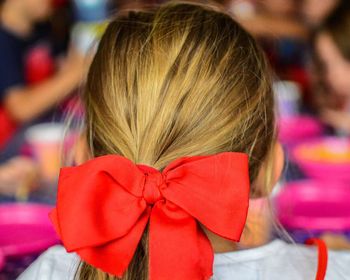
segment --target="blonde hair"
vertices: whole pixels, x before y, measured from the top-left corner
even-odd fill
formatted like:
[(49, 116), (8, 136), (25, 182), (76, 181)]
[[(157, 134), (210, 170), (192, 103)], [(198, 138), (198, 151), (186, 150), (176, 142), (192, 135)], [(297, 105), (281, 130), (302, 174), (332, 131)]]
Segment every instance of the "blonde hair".
[[(110, 23), (103, 37), (90, 69), (83, 99), (86, 110), (86, 131), (91, 155), (95, 157), (107, 154), (120, 154), (137, 163), (145, 164), (161, 170), (170, 162), (180, 157), (186, 156), (214, 154), (227, 151), (237, 151), (249, 154), (250, 175), (251, 181), (255, 179), (272, 146), (274, 139), (274, 108), (269, 69), (265, 57), (253, 38), (245, 31), (228, 15), (206, 5), (183, 2), (169, 2), (154, 10), (132, 11), (117, 17)], [(78, 279), (109, 279), (138, 280), (148, 279), (148, 267), (147, 230), (128, 269), (121, 279), (106, 274), (82, 262), (77, 275)], [(253, 188), (251, 194), (258, 191)]]

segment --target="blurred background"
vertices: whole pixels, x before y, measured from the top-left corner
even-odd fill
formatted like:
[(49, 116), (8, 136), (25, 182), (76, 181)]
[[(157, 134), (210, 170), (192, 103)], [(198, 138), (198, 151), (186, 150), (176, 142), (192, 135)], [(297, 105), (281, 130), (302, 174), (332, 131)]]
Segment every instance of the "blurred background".
[[(145, 7), (163, 2), (158, 0), (0, 0), (0, 280), (14, 279), (45, 249), (59, 242), (48, 220), (48, 213), (55, 203), (59, 168), (85, 159), (82, 121), (84, 113), (79, 98), (89, 64), (110, 17), (118, 11)], [(309, 237), (319, 237), (325, 240), (329, 247), (338, 250), (350, 250), (350, 8), (350, 0), (224, 0), (210, 2), (221, 6), (254, 35), (266, 53), (274, 72), (274, 92), (276, 99), (276, 114), (278, 122), (278, 136), (286, 153), (284, 174), (271, 197), (251, 200), (248, 223), (242, 242), (243, 247), (259, 246), (277, 237), (302, 243)]]

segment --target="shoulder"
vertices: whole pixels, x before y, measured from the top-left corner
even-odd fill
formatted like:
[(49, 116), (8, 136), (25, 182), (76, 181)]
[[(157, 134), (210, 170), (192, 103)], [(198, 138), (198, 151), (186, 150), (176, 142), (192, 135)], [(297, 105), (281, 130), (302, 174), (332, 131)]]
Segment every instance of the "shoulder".
[[(348, 279), (350, 272), (350, 251), (346, 250), (342, 251), (338, 251), (328, 250), (328, 258), (326, 275), (326, 279)], [(303, 263), (314, 263), (314, 272), (317, 267), (318, 261), (318, 253), (316, 247), (310, 246), (291, 244), (284, 243), (286, 250), (285, 258), (285, 262), (291, 261), (293, 263), (299, 268)]]
[(54, 246), (49, 249), (40, 256), (17, 280), (30, 280), (34, 279), (41, 280), (73, 280), (79, 265), (79, 257), (75, 254), (67, 253), (63, 246)]
[(329, 254), (328, 268), (326, 276), (327, 279), (349, 279), (350, 271), (350, 251), (330, 251)]
[[(237, 279), (245, 279), (249, 280), (260, 279), (278, 280), (315, 279), (317, 269), (318, 255), (316, 248), (301, 245), (289, 244), (280, 240), (276, 240), (267, 245), (257, 248), (215, 255), (214, 264), (214, 279), (224, 280), (228, 279), (232, 279), (233, 275), (237, 275)], [(350, 274), (350, 252), (336, 252), (330, 251), (326, 276), (326, 279), (346, 279), (345, 276)]]

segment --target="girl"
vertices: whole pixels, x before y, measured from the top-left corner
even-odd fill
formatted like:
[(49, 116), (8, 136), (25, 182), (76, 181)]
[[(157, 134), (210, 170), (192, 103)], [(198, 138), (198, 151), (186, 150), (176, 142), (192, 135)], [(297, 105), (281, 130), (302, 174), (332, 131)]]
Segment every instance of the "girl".
[[(86, 140), (90, 159), (79, 166), (61, 169), (57, 206), (51, 214), (51, 219), (69, 254), (60, 246), (53, 247), (40, 257), (19, 279), (123, 279), (142, 280), (179, 279), (183, 280), (228, 279), (315, 279), (318, 255), (314, 249), (287, 244), (278, 240), (259, 248), (240, 250), (239, 238), (246, 223), (248, 198), (267, 196), (282, 171), (283, 154), (275, 139), (274, 104), (269, 71), (264, 55), (253, 38), (230, 17), (211, 7), (183, 2), (171, 2), (151, 11), (138, 11), (119, 16), (111, 22), (102, 40), (89, 72), (86, 91), (83, 97), (86, 111)], [(330, 253), (328, 279), (341, 279), (350, 273), (347, 263), (350, 259), (350, 255)], [(322, 279), (325, 272), (326, 250), (322, 249), (318, 279)]]

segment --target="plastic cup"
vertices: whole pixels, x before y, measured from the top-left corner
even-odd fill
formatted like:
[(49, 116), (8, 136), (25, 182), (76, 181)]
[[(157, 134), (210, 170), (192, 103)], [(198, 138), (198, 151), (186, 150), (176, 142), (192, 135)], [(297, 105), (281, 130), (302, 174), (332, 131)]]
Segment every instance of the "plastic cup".
[(26, 139), (31, 148), (33, 154), (35, 159), (37, 160), (42, 178), (46, 181), (54, 181), (58, 176), (59, 171), (61, 164), (61, 153), (63, 145), (64, 136), (65, 128), (63, 124), (57, 123), (44, 123), (29, 128), (26, 132)]
[(59, 243), (58, 238), (50, 221), (48, 215), (52, 208), (50, 205), (36, 204), (12, 203), (0, 205), (0, 250), (6, 258), (40, 253), (51, 246)]
[(274, 199), (274, 205), (277, 216), (282, 225), (286, 227), (289, 231), (299, 235), (300, 240), (303, 236), (318, 235), (325, 232), (340, 233), (345, 233), (350, 231), (350, 209), (349, 205), (350, 197), (350, 189), (348, 185), (341, 183), (313, 180), (306, 180), (293, 182), (286, 185), (279, 192)]
[(50, 205), (40, 204), (9, 203), (0, 205), (0, 254), (6, 258), (0, 275), (0, 279), (15, 279), (44, 251), (48, 248), (54, 245), (59, 244), (59, 240), (49, 219), (48, 215), (52, 208)]
[(278, 127), (279, 139), (281, 142), (289, 147), (291, 147), (302, 142), (306, 140), (314, 139), (321, 136), (324, 129), (321, 123), (316, 119), (310, 116), (304, 115), (297, 116), (280, 119), (278, 122)]
[(292, 117), (299, 114), (300, 110), (301, 96), (301, 91), (299, 86), (297, 83), (290, 81), (278, 81), (274, 83), (273, 87), (277, 102), (278, 110), (281, 118)]
[(292, 158), (306, 175), (312, 178), (328, 181), (338, 181), (347, 183), (350, 183), (350, 140), (348, 139), (332, 137), (320, 138), (299, 144), (294, 147), (292, 151)]

